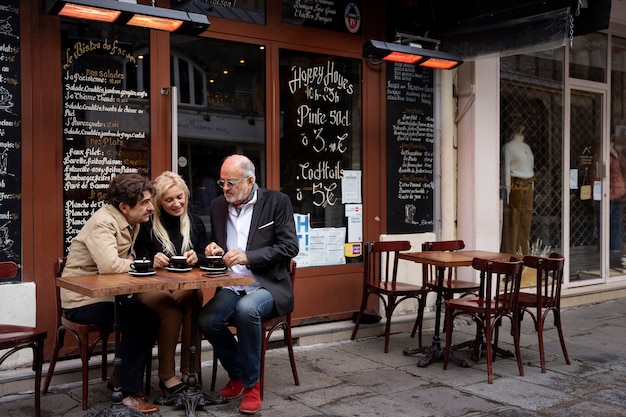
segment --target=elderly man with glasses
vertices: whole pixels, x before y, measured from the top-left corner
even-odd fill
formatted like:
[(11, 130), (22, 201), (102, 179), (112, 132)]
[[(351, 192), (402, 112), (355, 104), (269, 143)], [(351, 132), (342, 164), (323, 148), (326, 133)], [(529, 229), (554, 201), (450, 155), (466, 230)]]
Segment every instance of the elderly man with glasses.
[[(231, 155), (225, 159), (221, 167), (218, 185), (223, 188), (223, 195), (215, 199), (211, 206), (211, 241), (204, 251), (207, 256), (223, 255), (226, 266), (234, 272), (254, 277), (254, 282), (247, 286), (225, 287), (218, 290), (213, 299), (208, 302), (199, 313), (198, 325), (206, 339), (212, 344), (216, 354), (229, 375), (229, 383), (217, 393), (229, 399), (237, 398), (244, 394), (238, 411), (245, 414), (254, 414), (261, 408), (260, 387), (260, 369), (262, 336), (262, 320), (291, 312), (294, 306), (293, 290), (289, 276), (290, 261), (299, 252), (292, 207), (289, 197), (280, 192), (257, 187), (254, 164), (244, 155)], [(237, 327), (237, 340), (228, 328), (228, 323)]]

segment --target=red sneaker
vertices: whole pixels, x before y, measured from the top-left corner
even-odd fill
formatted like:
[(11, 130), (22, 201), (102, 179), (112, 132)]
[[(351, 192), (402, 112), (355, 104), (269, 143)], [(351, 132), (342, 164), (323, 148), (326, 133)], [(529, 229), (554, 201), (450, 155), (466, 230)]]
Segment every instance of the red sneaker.
[(229, 400), (237, 398), (243, 394), (244, 390), (244, 386), (243, 386), (241, 378), (237, 379), (230, 379), (226, 386), (219, 391), (217, 395), (222, 396)]
[(244, 414), (254, 414), (261, 409), (260, 386), (260, 382), (257, 382), (257, 384), (251, 388), (245, 388), (243, 394), (243, 398), (240, 406), (239, 411)]

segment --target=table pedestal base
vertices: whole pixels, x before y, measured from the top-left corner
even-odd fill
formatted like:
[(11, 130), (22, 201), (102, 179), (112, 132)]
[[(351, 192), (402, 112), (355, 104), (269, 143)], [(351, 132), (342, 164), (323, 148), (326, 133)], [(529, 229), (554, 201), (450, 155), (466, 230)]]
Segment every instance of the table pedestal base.
[[(444, 358), (445, 349), (440, 346), (434, 345), (428, 347), (416, 348), (407, 348), (403, 350), (403, 354), (409, 356), (414, 355), (420, 353), (424, 353), (425, 357), (417, 361), (417, 367), (426, 367), (436, 360)], [(466, 368), (470, 366), (469, 362), (467, 360), (456, 357), (453, 352), (449, 352), (449, 360), (459, 366)]]
[[(477, 356), (473, 355), (471, 359), (476, 362), (478, 362), (486, 350), (486, 344), (484, 340), (478, 342), (478, 346), (479, 347), (475, 348), (476, 340), (470, 340), (457, 345), (453, 345), (451, 349), (456, 350), (466, 347), (473, 349), (477, 352)], [(498, 354), (503, 358), (511, 358), (515, 357), (515, 354), (509, 350), (503, 349), (495, 346), (494, 351)]]
[(185, 408), (185, 417), (196, 417), (195, 412), (197, 408), (206, 406), (224, 404), (229, 401), (223, 396), (213, 396), (203, 392), (197, 387), (195, 374), (189, 374), (187, 382), (187, 389), (183, 392), (173, 397), (169, 397), (162, 396), (154, 402), (158, 405), (163, 405), (172, 406), (176, 408)]

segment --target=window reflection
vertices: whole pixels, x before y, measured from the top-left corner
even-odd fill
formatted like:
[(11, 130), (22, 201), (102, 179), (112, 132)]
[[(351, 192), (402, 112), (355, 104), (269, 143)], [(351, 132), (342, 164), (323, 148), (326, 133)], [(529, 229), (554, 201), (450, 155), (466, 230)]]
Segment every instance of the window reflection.
[(178, 171), (186, 180), (191, 192), (191, 209), (202, 217), (209, 229), (209, 208), (212, 200), (222, 192), (215, 181), (219, 179), (219, 171), (222, 159), (231, 153), (242, 153), (250, 157), (257, 167), (257, 181), (262, 187), (265, 183), (265, 50), (262, 46), (220, 40), (172, 35), (171, 40), (171, 83), (178, 89)]
[(570, 77), (592, 81), (602, 82), (606, 82), (607, 58), (607, 35), (600, 33), (593, 33), (576, 37), (574, 41), (574, 47), (570, 52), (570, 58), (569, 69)]

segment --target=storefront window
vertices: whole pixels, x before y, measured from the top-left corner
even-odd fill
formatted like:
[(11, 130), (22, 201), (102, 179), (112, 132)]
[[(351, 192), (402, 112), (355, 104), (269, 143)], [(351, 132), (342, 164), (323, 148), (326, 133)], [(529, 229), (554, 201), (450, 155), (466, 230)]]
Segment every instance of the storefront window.
[(526, 254), (543, 252), (551, 250), (559, 251), (561, 246), (562, 204), (562, 163), (563, 66), (563, 49), (547, 51), (501, 58), (501, 141), (502, 147), (501, 170), (502, 232), (501, 251), (509, 253)]
[(569, 77), (592, 81), (602, 82), (606, 82), (607, 78), (606, 74), (607, 66), (607, 35), (600, 33), (592, 33), (574, 38), (574, 47), (570, 50)]
[(191, 192), (191, 209), (205, 220), (205, 224), (209, 229), (209, 210), (211, 201), (222, 192), (217, 185), (222, 158), (234, 153), (246, 154), (255, 164), (258, 185), (265, 186), (265, 52), (264, 46), (211, 39), (176, 35), (171, 37), (171, 83), (178, 88), (178, 172), (186, 180)]
[(280, 66), (279, 70), (281, 133), (280, 138), (281, 190), (290, 196), (297, 217), (296, 224), (300, 241), (300, 253), (298, 257), (298, 266), (332, 265), (347, 263), (344, 244), (362, 242), (361, 155), (361, 60), (285, 50), (280, 50)]

